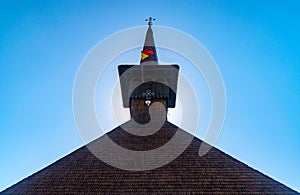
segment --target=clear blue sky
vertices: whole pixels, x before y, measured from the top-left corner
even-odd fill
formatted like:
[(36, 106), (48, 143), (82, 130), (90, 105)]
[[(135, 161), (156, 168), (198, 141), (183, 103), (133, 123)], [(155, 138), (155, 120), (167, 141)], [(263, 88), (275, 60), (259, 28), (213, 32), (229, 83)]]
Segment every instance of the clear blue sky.
[(49, 1), (14, 1), (2, 0), (0, 4), (0, 162), (0, 191), (59, 159), (83, 145), (76, 130), (72, 110), (72, 93), (74, 78), (81, 62), (90, 49), (98, 42), (113, 33), (126, 28), (143, 25), (146, 17), (153, 16), (157, 18), (157, 24), (168, 26), (182, 30), (200, 41), (212, 55), (219, 67), (225, 83), (227, 95), (227, 114), (222, 132), (217, 142), (216, 147), (258, 170), (300, 192), (300, 67), (300, 22), (299, 1), (141, 1)]

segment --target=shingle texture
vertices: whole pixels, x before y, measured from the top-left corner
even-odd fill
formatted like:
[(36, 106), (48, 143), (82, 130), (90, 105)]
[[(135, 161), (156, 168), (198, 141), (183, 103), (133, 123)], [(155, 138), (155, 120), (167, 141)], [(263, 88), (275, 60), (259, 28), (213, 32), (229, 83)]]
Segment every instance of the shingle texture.
[[(103, 162), (93, 155), (86, 146), (80, 148), (45, 168), (3, 191), (3, 193), (21, 194), (26, 193), (34, 194), (45, 193), (63, 194), (67, 193), (78, 194), (154, 194), (199, 194), (203, 193), (226, 194), (253, 194), (258, 193), (297, 194), (297, 192), (261, 173), (257, 171), (217, 149), (213, 148), (203, 157), (198, 156), (198, 151), (202, 141), (194, 137), (192, 142), (186, 150), (175, 160), (164, 166), (153, 170), (145, 171), (127, 171), (115, 168)], [(126, 148), (134, 150), (148, 150), (159, 147), (172, 138), (176, 131), (182, 131), (172, 124), (167, 122), (159, 131), (152, 135), (144, 137), (135, 136), (130, 134), (118, 127), (107, 134), (114, 142)], [(102, 136), (93, 143), (102, 142)]]

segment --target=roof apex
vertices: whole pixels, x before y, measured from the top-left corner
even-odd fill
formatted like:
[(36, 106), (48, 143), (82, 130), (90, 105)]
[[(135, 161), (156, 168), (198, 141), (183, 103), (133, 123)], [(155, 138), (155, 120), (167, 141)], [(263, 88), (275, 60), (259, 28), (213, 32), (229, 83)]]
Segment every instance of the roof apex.
[(158, 61), (155, 44), (154, 40), (153, 33), (151, 26), (153, 25), (153, 20), (154, 22), (155, 18), (149, 17), (150, 18), (145, 20), (148, 21), (148, 28), (146, 34), (145, 40), (142, 52), (141, 51), (141, 56), (140, 65), (158, 65)]

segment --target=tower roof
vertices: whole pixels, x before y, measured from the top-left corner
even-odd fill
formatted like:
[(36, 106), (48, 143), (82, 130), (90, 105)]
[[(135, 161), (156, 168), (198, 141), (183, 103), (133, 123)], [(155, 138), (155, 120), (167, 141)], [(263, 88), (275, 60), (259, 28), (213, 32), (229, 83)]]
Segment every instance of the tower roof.
[(148, 21), (148, 28), (147, 30), (144, 44), (143, 49), (141, 52), (141, 57), (140, 64), (143, 65), (156, 65), (158, 64), (158, 60), (156, 50), (153, 34), (152, 28), (153, 22), (151, 21), (155, 20), (154, 18), (150, 17), (148, 17), (150, 18), (145, 20)]

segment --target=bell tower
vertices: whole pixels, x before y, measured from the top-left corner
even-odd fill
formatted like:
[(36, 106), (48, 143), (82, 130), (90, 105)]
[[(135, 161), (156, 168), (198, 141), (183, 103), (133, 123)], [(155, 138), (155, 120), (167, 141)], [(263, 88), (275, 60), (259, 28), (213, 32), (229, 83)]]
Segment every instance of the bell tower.
[[(159, 65), (152, 28), (154, 18), (150, 17), (146, 20), (148, 23), (148, 27), (143, 48), (141, 54), (140, 65), (119, 65), (118, 68), (119, 73), (123, 104), (124, 108), (130, 108), (131, 119), (135, 120), (138, 123), (143, 124), (148, 123), (151, 119), (149, 112), (151, 105), (155, 110), (157, 112), (163, 112), (167, 113), (167, 108), (175, 108), (179, 66), (175, 64), (169, 65)], [(154, 103), (161, 103), (163, 106), (156, 107)], [(165, 110), (156, 110), (159, 108)], [(167, 119), (165, 114), (165, 120)]]

